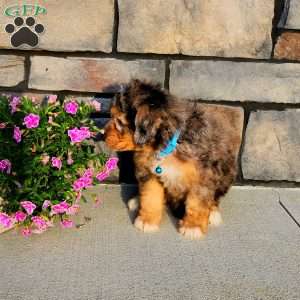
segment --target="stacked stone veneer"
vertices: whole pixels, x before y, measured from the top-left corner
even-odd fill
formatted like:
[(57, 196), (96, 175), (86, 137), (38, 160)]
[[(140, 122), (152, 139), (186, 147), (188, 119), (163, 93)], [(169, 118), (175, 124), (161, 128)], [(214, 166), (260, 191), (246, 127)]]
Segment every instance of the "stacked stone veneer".
[[(14, 18), (6, 16), (2, 13), (7, 6), (14, 5), (19, 1), (0, 1), (0, 83), (2, 92), (31, 94), (40, 99), (46, 94), (73, 95), (85, 99), (96, 96), (103, 102), (104, 114), (108, 112), (109, 100), (115, 92), (120, 91), (120, 85), (134, 77), (157, 81), (179, 97), (205, 102), (238, 107), (244, 120), (239, 129), (243, 132), (243, 141), (240, 158), (240, 180), (245, 182), (251, 180), (255, 183), (271, 181), (300, 182), (300, 61), (300, 0), (281, 1), (267, 0), (212, 0), (208, 1), (190, 0), (118, 0), (95, 0), (33, 1), (47, 8), (47, 14), (36, 16), (36, 22), (43, 24), (45, 28), (37, 48), (23, 47), (17, 50), (10, 45), (10, 38), (3, 28), (8, 23), (13, 23)], [(103, 115), (97, 121), (101, 123)]]

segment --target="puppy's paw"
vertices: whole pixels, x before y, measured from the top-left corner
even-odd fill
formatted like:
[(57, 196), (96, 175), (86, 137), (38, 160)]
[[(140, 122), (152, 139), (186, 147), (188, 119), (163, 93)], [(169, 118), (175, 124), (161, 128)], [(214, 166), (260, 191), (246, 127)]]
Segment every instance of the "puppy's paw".
[(143, 221), (141, 217), (137, 217), (135, 220), (134, 225), (136, 228), (144, 232), (144, 233), (148, 233), (157, 232), (159, 230), (159, 226), (156, 224), (150, 224)]
[(134, 197), (134, 198), (129, 199), (128, 203), (127, 201), (127, 206), (129, 211), (132, 212), (136, 211), (139, 207), (139, 201), (138, 197)]
[(223, 222), (221, 214), (219, 210), (217, 209), (210, 211), (209, 222), (209, 224), (214, 227), (216, 227), (220, 226)]
[(179, 229), (179, 233), (184, 237), (191, 240), (198, 240), (204, 238), (205, 235), (203, 233), (200, 228), (201, 227), (189, 227), (181, 226)]

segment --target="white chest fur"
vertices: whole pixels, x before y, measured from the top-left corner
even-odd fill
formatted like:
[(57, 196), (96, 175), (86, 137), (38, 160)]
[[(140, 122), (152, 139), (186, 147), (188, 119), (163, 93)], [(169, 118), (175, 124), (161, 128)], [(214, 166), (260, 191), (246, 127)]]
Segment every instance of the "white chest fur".
[[(176, 193), (183, 190), (185, 185), (185, 173), (183, 169), (182, 165), (174, 155), (170, 155), (162, 159), (154, 159), (152, 165), (152, 170), (151, 168), (152, 173), (156, 175), (160, 180), (163, 184), (166, 189), (171, 193), (175, 192)], [(157, 173), (156, 171), (157, 167), (161, 167), (161, 173)]]

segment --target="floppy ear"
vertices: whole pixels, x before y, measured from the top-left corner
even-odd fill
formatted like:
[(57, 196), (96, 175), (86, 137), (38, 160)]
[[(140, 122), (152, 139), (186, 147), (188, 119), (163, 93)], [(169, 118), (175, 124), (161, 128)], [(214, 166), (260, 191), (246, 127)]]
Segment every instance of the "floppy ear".
[(135, 118), (135, 122), (134, 139), (135, 143), (139, 145), (144, 145), (146, 144), (155, 142), (156, 136), (157, 136), (157, 132), (161, 125), (162, 121), (161, 115), (160, 117), (161, 112), (157, 110), (151, 110), (148, 105), (143, 105), (137, 109), (137, 113)]

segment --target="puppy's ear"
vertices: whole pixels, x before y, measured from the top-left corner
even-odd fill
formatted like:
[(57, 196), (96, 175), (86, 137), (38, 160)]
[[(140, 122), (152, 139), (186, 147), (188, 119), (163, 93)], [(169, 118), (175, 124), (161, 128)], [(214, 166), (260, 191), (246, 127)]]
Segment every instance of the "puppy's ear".
[(157, 110), (155, 111), (151, 110), (149, 106), (144, 104), (138, 108), (137, 113), (135, 118), (135, 122), (134, 139), (136, 144), (141, 146), (147, 144), (151, 144), (155, 143), (156, 138), (158, 129), (160, 128), (162, 120), (160, 116), (161, 112)]
[(132, 93), (135, 97), (135, 102), (134, 104), (136, 107), (145, 104), (149, 106), (151, 107), (149, 108), (162, 108), (167, 105), (168, 96), (167, 92), (163, 90), (159, 84), (155, 84), (144, 81), (141, 81), (137, 79), (133, 79), (130, 83), (129, 86)]
[(124, 91), (120, 93), (117, 93), (114, 97), (113, 101), (113, 105), (118, 108), (121, 112), (126, 112), (128, 108), (128, 102), (127, 104), (124, 98)]

